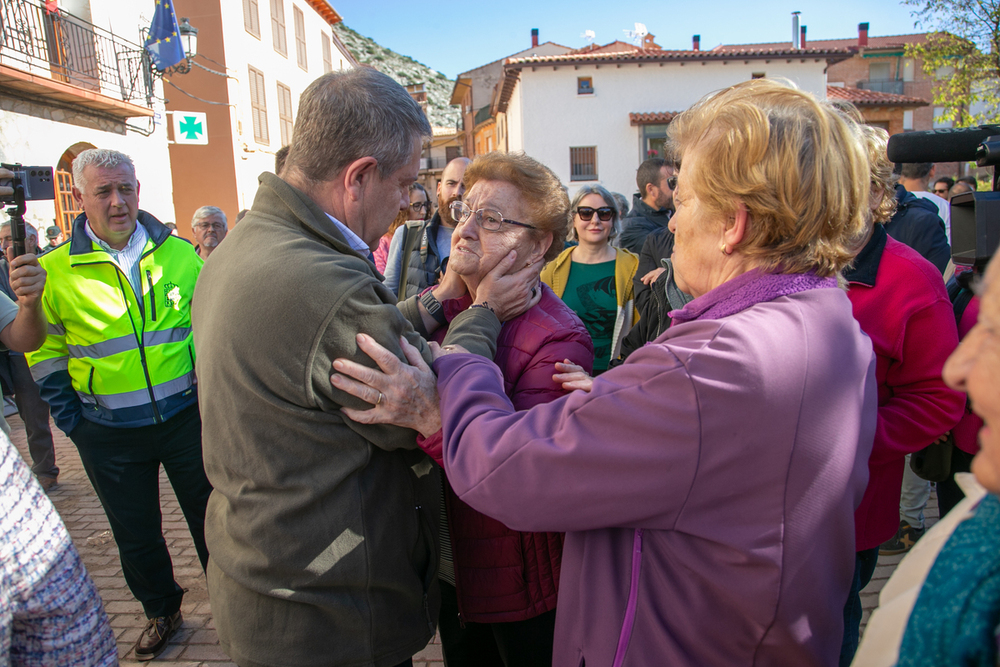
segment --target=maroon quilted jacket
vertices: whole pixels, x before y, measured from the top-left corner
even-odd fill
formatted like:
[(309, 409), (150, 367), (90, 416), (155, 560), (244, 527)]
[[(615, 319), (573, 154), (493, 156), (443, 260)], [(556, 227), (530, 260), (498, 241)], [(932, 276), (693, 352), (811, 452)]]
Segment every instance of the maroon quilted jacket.
[[(484, 623), (509, 622), (525, 620), (555, 609), (564, 535), (560, 533), (530, 533), (511, 530), (502, 523), (476, 511), (459, 499), (446, 483), (446, 505), (453, 552), (459, 607), (463, 620)], [(498, 340), (495, 362), (503, 373), (506, 393), (516, 410), (526, 410), (538, 404), (549, 402), (566, 392), (552, 380), (555, 362), (568, 359), (591, 372), (594, 355), (592, 342), (583, 323), (548, 286), (542, 285), (543, 294), (540, 302), (524, 314), (504, 324)], [(439, 433), (425, 440), (418, 439), (419, 445), (441, 465), (441, 437)], [(445, 301), (442, 306), (449, 321), (472, 303), (467, 295), (464, 299)], [(435, 339), (443, 340), (446, 329), (435, 332)]]

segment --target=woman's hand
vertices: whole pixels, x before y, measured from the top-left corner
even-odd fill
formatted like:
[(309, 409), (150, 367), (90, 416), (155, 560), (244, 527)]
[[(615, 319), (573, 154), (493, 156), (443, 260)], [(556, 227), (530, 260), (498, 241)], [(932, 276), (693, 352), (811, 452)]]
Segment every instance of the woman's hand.
[(358, 334), (356, 338), (359, 348), (375, 361), (380, 369), (374, 369), (347, 359), (336, 359), (332, 365), (335, 372), (331, 377), (332, 386), (374, 405), (373, 409), (363, 410), (342, 407), (342, 412), (353, 421), (365, 424), (387, 423), (414, 429), (427, 438), (441, 429), (441, 423), (436, 376), (423, 360), (418, 350), (401, 337), (400, 344), (409, 365), (402, 362), (390, 351), (365, 334)]
[(662, 267), (651, 270), (647, 273), (640, 279), (642, 283), (648, 286), (653, 284), (666, 269)]
[(554, 381), (561, 384), (564, 390), (570, 391), (575, 390), (591, 391), (593, 383), (593, 378), (580, 366), (573, 363), (567, 358), (562, 362), (558, 362), (554, 364), (557, 373), (552, 376)]
[(541, 298), (541, 290), (539, 276), (544, 264), (542, 257), (514, 273), (508, 273), (515, 264), (517, 257), (517, 250), (511, 250), (482, 280), (478, 286), (475, 303), (488, 305), (501, 322), (506, 322), (522, 314), (539, 302)]
[(459, 298), (465, 295), (468, 290), (467, 286), (463, 278), (447, 266), (445, 272), (442, 276), (438, 284), (433, 290), (434, 297), (441, 301)]

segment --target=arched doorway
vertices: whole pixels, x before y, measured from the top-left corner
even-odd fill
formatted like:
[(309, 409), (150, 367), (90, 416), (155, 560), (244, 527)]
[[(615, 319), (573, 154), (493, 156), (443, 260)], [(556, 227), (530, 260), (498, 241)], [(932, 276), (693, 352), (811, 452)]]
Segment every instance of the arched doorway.
[(83, 150), (97, 148), (93, 145), (85, 142), (80, 142), (70, 147), (63, 153), (56, 166), (56, 223), (60, 228), (67, 239), (71, 234), (73, 220), (82, 212), (72, 195), (73, 180), (72, 173), (72, 162)]

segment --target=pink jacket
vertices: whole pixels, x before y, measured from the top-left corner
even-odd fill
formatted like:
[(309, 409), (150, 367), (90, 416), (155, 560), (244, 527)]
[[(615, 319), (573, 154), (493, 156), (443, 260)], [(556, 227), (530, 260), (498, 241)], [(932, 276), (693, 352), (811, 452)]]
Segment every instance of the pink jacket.
[[(738, 665), (836, 665), (843, 634), (842, 612), (854, 571), (853, 514), (867, 482), (866, 466), (875, 427), (874, 361), (870, 343), (853, 319), (849, 299), (834, 285), (761, 301), (735, 313), (679, 323), (595, 380), (591, 393), (577, 392), (519, 412), (503, 392), (504, 380), (493, 364), (472, 355), (448, 355), (435, 362), (441, 399), (445, 469), (457, 494), (471, 506), (523, 531), (566, 531), (555, 633), (554, 667), (602, 666), (606, 667)], [(744, 294), (756, 294), (757, 285), (736, 279), (725, 284)], [(713, 299), (721, 287), (688, 304)]]
[(958, 343), (954, 313), (943, 280), (934, 266), (912, 249), (888, 236), (878, 224), (872, 239), (857, 257), (854, 268), (845, 275), (850, 282), (849, 293), (855, 318), (871, 339), (876, 354), (879, 408), (876, 434), (869, 465), (869, 482), (863, 500), (856, 513), (856, 549), (860, 551), (878, 546), (893, 536), (899, 527), (899, 505), (905, 455), (922, 449), (955, 426), (964, 411), (965, 395), (947, 388), (941, 376), (944, 363)]
[[(518, 532), (466, 505), (447, 484), (445, 497), (453, 552), (459, 607), (463, 620), (487, 623), (525, 620), (555, 609), (564, 537), (561, 532)], [(547, 286), (542, 285), (543, 294), (540, 303), (520, 316), (504, 324), (497, 342), (496, 364), (503, 373), (505, 393), (518, 411), (554, 400), (566, 392), (552, 380), (555, 362), (569, 359), (591, 371), (594, 355), (592, 343), (583, 322)], [(450, 320), (469, 306), (472, 300), (467, 297), (442, 303), (446, 317)], [(440, 435), (418, 443), (441, 465)], [(434, 336), (440, 343), (446, 333), (444, 328)]]

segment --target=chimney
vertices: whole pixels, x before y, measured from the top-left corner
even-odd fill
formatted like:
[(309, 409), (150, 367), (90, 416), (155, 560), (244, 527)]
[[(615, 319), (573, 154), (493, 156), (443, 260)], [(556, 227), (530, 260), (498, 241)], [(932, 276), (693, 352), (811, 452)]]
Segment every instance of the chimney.
[(868, 43), (869, 23), (865, 22), (858, 25), (858, 47), (867, 47)]
[(799, 17), (801, 12), (795, 10), (792, 14), (792, 48), (797, 49), (801, 48), (800, 45)]
[(800, 49), (807, 49), (806, 43), (806, 39), (807, 27), (803, 24), (800, 29)]
[(532, 44), (531, 44), (533, 48), (539, 46), (539, 29), (536, 28), (531, 30), (531, 40)]
[(700, 35), (693, 35), (692, 42), (693, 40), (693, 45), (692, 50), (695, 51), (700, 51)]

